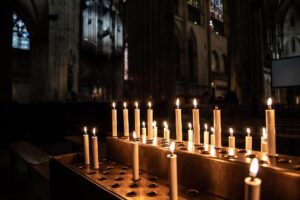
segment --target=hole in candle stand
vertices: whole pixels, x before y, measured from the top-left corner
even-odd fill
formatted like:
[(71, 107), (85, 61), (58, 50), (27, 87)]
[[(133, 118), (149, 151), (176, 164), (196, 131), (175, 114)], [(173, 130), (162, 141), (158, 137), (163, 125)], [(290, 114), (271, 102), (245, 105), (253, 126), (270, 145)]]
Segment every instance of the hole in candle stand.
[(107, 178), (103, 176), (104, 177), (99, 177), (98, 180), (102, 181), (107, 180)]
[(150, 181), (154, 181), (158, 180), (158, 177), (150, 177), (149, 179)]
[(151, 188), (157, 188), (158, 186), (159, 185), (155, 183), (152, 183), (148, 184), (148, 187)]
[(292, 168), (295, 170), (300, 171), (300, 165), (294, 165)]
[(222, 154), (226, 154), (228, 152), (224, 149), (220, 149), (218, 152)]
[(127, 166), (123, 166), (122, 169), (125, 170), (129, 169), (129, 167)]
[(114, 168), (113, 166), (107, 166), (106, 169), (110, 170)]
[(129, 192), (125, 195), (128, 197), (134, 197), (138, 194), (136, 192), (132, 191)]
[(206, 149), (202, 146), (199, 146), (195, 148), (198, 150), (202, 150), (201, 151)]
[(187, 191), (188, 195), (192, 197), (195, 197), (199, 195), (199, 191), (195, 189), (191, 189)]
[(107, 175), (105, 174), (110, 174), (110, 171), (103, 171), (102, 174)]
[(85, 165), (81, 166), (79, 166), (78, 169), (84, 169), (88, 167)]
[(112, 165), (116, 165), (118, 163), (114, 162), (109, 163)]
[(122, 177), (117, 177), (116, 176), (115, 181), (123, 181), (125, 179)]
[(119, 188), (120, 186), (120, 184), (116, 183), (110, 186), (113, 188)]
[(152, 197), (153, 197), (157, 196), (157, 192), (153, 191), (150, 192), (149, 193), (148, 191), (147, 196)]
[(123, 175), (127, 173), (125, 171), (121, 171), (120, 170), (119, 175)]
[(280, 158), (277, 160), (280, 164), (281, 163), (291, 164), (292, 162), (292, 160), (290, 159)]
[(140, 171), (139, 174), (140, 175), (142, 175), (144, 173)]
[(200, 154), (207, 154), (205, 155), (210, 154), (208, 151), (204, 150), (200, 152), (202, 153)]
[(238, 149), (238, 153), (243, 153), (243, 154), (247, 153), (247, 150), (243, 149), (239, 150)]
[(97, 173), (95, 172), (91, 171), (93, 172), (88, 172), (87, 175), (93, 175)]
[(267, 164), (269, 163), (265, 160), (259, 160), (259, 164)]
[(128, 186), (131, 188), (136, 188), (140, 186), (136, 183), (133, 183)]
[(178, 150), (187, 151), (187, 148), (185, 147), (183, 147)]
[(250, 158), (256, 158), (257, 157), (256, 154), (247, 154), (249, 155), (245, 155), (245, 157)]

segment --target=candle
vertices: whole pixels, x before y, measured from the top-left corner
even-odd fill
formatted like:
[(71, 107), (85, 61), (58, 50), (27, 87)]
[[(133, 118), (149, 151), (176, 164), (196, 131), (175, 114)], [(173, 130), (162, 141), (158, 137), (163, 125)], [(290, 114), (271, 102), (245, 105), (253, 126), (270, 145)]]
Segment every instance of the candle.
[(112, 113), (112, 137), (117, 137), (117, 110), (115, 108), (116, 104), (115, 106), (115, 102), (113, 102), (112, 105), (113, 106)]
[(168, 125), (166, 121), (164, 121), (164, 139), (169, 140), (170, 138), (170, 132), (168, 128)]
[(129, 137), (129, 128), (128, 113), (127, 104), (128, 103), (124, 102), (123, 116), (124, 128), (124, 135), (125, 137)]
[(192, 124), (190, 123), (188, 123), (189, 130), (188, 131), (188, 142), (192, 143), (193, 141), (193, 135)]
[(133, 149), (132, 154), (132, 158), (133, 174), (133, 180), (135, 181), (139, 180), (139, 146), (137, 140), (136, 141), (137, 136), (134, 130), (133, 134), (133, 138), (132, 149)]
[(140, 138), (140, 109), (138, 107), (138, 102), (135, 102), (135, 105), (136, 107), (134, 111), (135, 115), (135, 130), (137, 138)]
[(193, 121), (194, 137), (194, 143), (196, 144), (200, 144), (200, 124), (199, 109), (197, 107), (197, 101), (195, 98), (193, 101), (194, 108), (192, 112), (193, 114)]
[(246, 141), (245, 145), (245, 149), (249, 151), (253, 150), (252, 149), (252, 136), (250, 136), (251, 131), (250, 128), (248, 128), (246, 129), (247, 135), (245, 141)]
[(89, 147), (89, 136), (87, 132), (87, 128), (85, 125), (84, 130), (83, 138), (84, 150), (84, 161), (85, 165), (89, 165), (90, 164), (90, 160)]
[(228, 138), (229, 144), (229, 148), (235, 148), (235, 137), (233, 136), (233, 132), (234, 132), (232, 128), (229, 128), (230, 136)]
[(257, 158), (254, 158), (251, 163), (250, 168), (250, 177), (246, 177), (244, 181), (245, 183), (245, 200), (259, 200), (260, 198), (260, 193), (261, 179), (257, 178), (256, 177), (258, 170), (259, 167), (258, 160)]
[(142, 125), (142, 136), (146, 136), (146, 131), (145, 122), (143, 120)]
[(178, 192), (177, 175), (177, 156), (178, 155), (174, 154), (175, 147), (175, 143), (173, 141), (170, 146), (170, 151), (171, 153), (166, 157), (168, 157), (169, 167), (169, 181), (170, 193), (169, 191), (170, 199), (173, 200), (177, 200), (178, 198)]
[(155, 138), (157, 138), (157, 126), (155, 125), (157, 125), (156, 121), (154, 121), (152, 126), (153, 136)]
[(204, 144), (207, 145), (209, 144), (209, 132), (207, 131), (208, 127), (208, 125), (206, 124), (203, 126), (205, 127), (204, 136)]
[(268, 110), (267, 108), (265, 112), (266, 114), (266, 128), (268, 136), (267, 137), (267, 147), (268, 145), (267, 151), (269, 156), (276, 156), (276, 136), (275, 119), (275, 112), (273, 108), (272, 110), (272, 98), (268, 98), (267, 104), (268, 106)]
[(177, 98), (176, 103), (177, 108), (175, 109), (175, 113), (176, 129), (176, 141), (178, 142), (182, 142), (182, 126), (181, 113), (181, 109), (179, 107), (179, 98), (178, 100)]
[(151, 105), (152, 105), (150, 101), (148, 104), (149, 107), (147, 111), (147, 128), (148, 138), (146, 139), (151, 140), (153, 139), (152, 129), (151, 126), (152, 128), (153, 118), (153, 110), (151, 109)]
[(220, 148), (222, 147), (222, 143), (221, 128), (221, 113), (220, 109), (216, 106), (213, 112), (214, 120), (214, 128), (215, 140), (215, 144), (216, 148)]
[(214, 129), (215, 128), (211, 127), (211, 133), (212, 133), (210, 137), (211, 145), (215, 145), (215, 138)]
[(92, 145), (93, 143), (93, 168), (95, 169), (99, 169), (99, 165), (98, 150), (98, 142), (96, 134), (96, 128), (93, 128)]
[(261, 145), (261, 152), (266, 153), (267, 151), (267, 135), (265, 127), (263, 127), (262, 130)]

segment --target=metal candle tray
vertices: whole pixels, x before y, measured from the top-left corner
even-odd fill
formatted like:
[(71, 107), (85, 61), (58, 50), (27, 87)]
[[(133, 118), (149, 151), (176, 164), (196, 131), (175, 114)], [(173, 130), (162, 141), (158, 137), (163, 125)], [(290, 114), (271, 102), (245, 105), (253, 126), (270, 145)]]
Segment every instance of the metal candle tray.
[[(256, 151), (248, 152), (242, 149), (234, 149), (233, 154), (229, 155), (229, 148), (216, 149), (212, 146), (207, 146), (199, 145), (195, 146), (186, 142), (181, 143), (176, 143), (176, 148), (175, 152), (178, 157), (177, 161), (178, 165), (178, 182), (181, 184), (199, 191), (203, 191), (227, 199), (244, 199), (244, 181), (245, 177), (249, 176), (249, 165), (253, 157), (259, 158), (260, 168), (257, 176), (262, 179), (261, 194), (261, 199), (280, 199), (289, 200), (300, 199), (300, 158), (283, 155), (279, 155), (276, 157), (269, 157), (264, 153)], [(139, 149), (140, 169), (160, 177), (167, 179), (168, 173), (167, 155), (169, 152), (169, 145), (167, 141), (158, 137), (156, 141), (147, 141), (140, 142)], [(107, 137), (107, 153), (108, 159), (114, 160), (125, 165), (131, 165), (131, 153), (132, 149), (131, 140), (124, 138), (117, 138)]]

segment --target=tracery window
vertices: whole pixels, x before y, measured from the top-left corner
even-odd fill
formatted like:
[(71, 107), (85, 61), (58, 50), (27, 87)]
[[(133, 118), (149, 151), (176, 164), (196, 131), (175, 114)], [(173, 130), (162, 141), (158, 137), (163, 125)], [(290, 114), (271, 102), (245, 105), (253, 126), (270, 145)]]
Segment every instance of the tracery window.
[(12, 47), (17, 49), (28, 50), (30, 49), (30, 33), (29, 33), (26, 25), (22, 19), (15, 13), (13, 15), (13, 23), (12, 42)]
[(218, 20), (223, 21), (223, 0), (210, 0), (210, 10), (211, 16)]

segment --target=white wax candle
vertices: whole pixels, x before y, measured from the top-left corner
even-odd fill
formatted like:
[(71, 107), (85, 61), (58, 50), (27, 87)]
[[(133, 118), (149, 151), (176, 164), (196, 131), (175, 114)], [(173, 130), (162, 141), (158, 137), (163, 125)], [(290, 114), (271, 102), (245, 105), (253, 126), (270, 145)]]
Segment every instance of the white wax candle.
[(222, 143), (221, 128), (221, 113), (220, 109), (217, 108), (219, 107), (216, 107), (213, 112), (214, 120), (214, 127), (215, 133), (214, 131), (215, 137), (215, 144), (216, 148), (220, 148), (222, 147)]
[(98, 150), (98, 142), (96, 134), (96, 130), (94, 127), (93, 131), (92, 142), (93, 146), (92, 144), (93, 150), (93, 168), (95, 169), (99, 169), (99, 165)]
[(145, 122), (142, 122), (143, 127), (142, 128), (142, 135), (145, 136), (146, 136), (146, 131)]
[(230, 134), (229, 138), (228, 136), (229, 146), (231, 148), (235, 148), (235, 137), (233, 135), (233, 130), (231, 127), (229, 130)]
[(133, 151), (132, 152), (132, 158), (133, 174), (133, 179), (134, 181), (139, 180), (139, 146), (137, 141), (136, 140), (136, 134), (134, 131), (133, 135), (133, 139), (134, 139), (132, 146)]
[(117, 137), (117, 110), (115, 108), (115, 103), (113, 102), (112, 117), (112, 137)]
[(90, 160), (89, 147), (89, 136), (87, 132), (87, 127), (84, 127), (83, 143), (84, 145), (84, 161), (85, 165), (89, 165), (90, 164)]
[(164, 122), (164, 139), (169, 140), (170, 138), (170, 131), (169, 131), (167, 122)]
[(125, 137), (129, 137), (129, 124), (128, 113), (128, 109), (126, 108), (127, 104), (125, 101), (124, 105), (123, 114), (124, 130), (124, 135)]
[(193, 121), (194, 137), (194, 143), (196, 144), (200, 144), (200, 122), (199, 109), (197, 109), (197, 100), (195, 99), (193, 100), (194, 108), (192, 112), (193, 114)]
[(135, 113), (135, 131), (138, 139), (139, 137), (140, 139), (140, 109), (138, 108), (138, 104), (139, 103), (135, 102), (135, 106), (136, 106), (134, 113)]
[(155, 122), (154, 120), (152, 129), (153, 135), (154, 136), (152, 137), (157, 138), (157, 130), (156, 121)]
[(268, 108), (265, 112), (266, 114), (266, 129), (268, 136), (267, 141), (268, 149), (267, 147), (268, 155), (272, 156), (276, 156), (276, 136), (275, 119), (275, 112), (273, 108), (272, 110), (272, 100), (273, 99), (269, 98), (267, 104), (268, 104)]
[(206, 123), (205, 125), (204, 138), (204, 144), (207, 145), (209, 144), (209, 132), (207, 130), (208, 127)]
[(179, 98), (178, 100), (177, 98), (176, 103), (177, 108), (175, 109), (175, 113), (176, 129), (176, 141), (178, 142), (182, 142), (182, 126), (181, 113), (181, 109), (179, 107)]
[(257, 158), (254, 158), (251, 163), (250, 170), (250, 177), (246, 177), (244, 181), (245, 183), (245, 194), (244, 199), (247, 200), (260, 200), (260, 195), (261, 179), (257, 178), (256, 179), (256, 175), (258, 170), (258, 162)]
[(249, 151), (253, 150), (252, 149), (252, 136), (250, 136), (251, 131), (248, 127), (247, 130), (247, 136), (245, 138), (245, 149)]
[(149, 107), (147, 111), (147, 135), (148, 133), (147, 138), (148, 140), (152, 140), (153, 138), (152, 130), (153, 118), (153, 110), (151, 108), (151, 102), (148, 103)]
[(261, 152), (266, 153), (267, 151), (267, 136), (266, 129), (264, 128), (262, 129), (263, 131), (261, 139)]
[(211, 131), (212, 133), (210, 137), (210, 144), (214, 146), (215, 144), (215, 140), (214, 129), (215, 128), (211, 127)]
[(178, 198), (178, 188), (177, 171), (177, 155), (173, 153), (175, 148), (175, 144), (173, 141), (170, 146), (170, 148), (171, 154), (168, 154), (168, 158), (169, 170), (169, 183), (170, 193), (169, 191), (170, 199), (173, 200), (177, 200)]
[(188, 133), (188, 142), (191, 143), (192, 143), (194, 138), (193, 137), (193, 130), (190, 128), (192, 128), (192, 124), (190, 122), (188, 125), (189, 128)]

